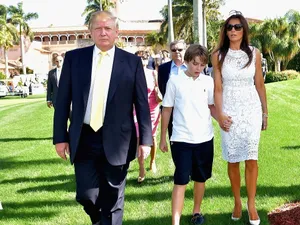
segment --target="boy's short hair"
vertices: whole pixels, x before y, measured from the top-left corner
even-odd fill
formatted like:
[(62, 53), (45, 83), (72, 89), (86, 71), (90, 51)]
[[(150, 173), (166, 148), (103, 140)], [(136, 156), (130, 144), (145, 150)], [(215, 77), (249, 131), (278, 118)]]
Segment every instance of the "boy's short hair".
[(187, 49), (184, 56), (184, 60), (187, 62), (189, 62), (193, 60), (197, 57), (200, 57), (200, 59), (205, 65), (206, 63), (207, 65), (209, 56), (207, 48), (198, 44), (191, 44)]

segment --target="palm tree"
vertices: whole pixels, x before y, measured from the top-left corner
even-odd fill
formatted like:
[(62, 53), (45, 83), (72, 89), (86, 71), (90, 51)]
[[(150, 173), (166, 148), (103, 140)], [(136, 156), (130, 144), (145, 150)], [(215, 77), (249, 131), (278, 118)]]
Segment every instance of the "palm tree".
[(9, 21), (13, 24), (18, 26), (20, 38), (20, 42), (21, 54), (22, 61), (23, 73), (26, 74), (25, 55), (24, 44), (24, 40), (26, 36), (31, 36), (32, 38), (32, 33), (30, 28), (27, 22), (33, 19), (37, 19), (39, 14), (30, 12), (31, 13), (25, 13), (23, 9), (23, 2), (18, 2), (17, 7), (12, 5), (8, 7), (8, 13), (10, 16)]
[[(287, 66), (289, 61), (298, 53), (300, 48), (299, 43), (300, 31), (299, 24), (299, 20), (289, 20), (289, 16), (292, 14), (287, 15), (287, 16), (280, 18), (265, 20), (262, 24), (258, 25), (251, 25), (250, 31), (252, 44), (261, 49), (262, 53), (268, 55), (270, 60), (274, 63), (274, 70), (277, 71), (285, 70)], [(297, 18), (297, 13), (296, 13), (294, 18)]]
[(90, 18), (93, 13), (97, 11), (108, 10), (112, 9), (110, 8), (115, 8), (115, 3), (110, 0), (87, 0), (87, 5), (85, 8), (83, 14), (82, 12), (82, 16), (86, 15), (85, 20), (85, 25), (88, 25)]
[(168, 28), (169, 26), (168, 31), (168, 40), (170, 44), (173, 40), (174, 42), (174, 36), (173, 21), (172, 6), (172, 0), (168, 0)]
[(5, 65), (5, 73), (7, 78), (9, 77), (8, 64), (8, 56), (7, 52), (9, 48), (13, 47), (14, 42), (17, 41), (18, 37), (18, 32), (14, 25), (11, 25), (13, 24), (7, 22), (7, 7), (3, 5), (0, 5), (0, 47), (3, 47), (4, 51)]
[[(173, 9), (173, 13), (174, 33), (175, 39), (184, 39), (188, 43), (194, 43), (199, 41), (194, 40), (194, 26), (193, 15), (197, 12), (193, 12), (193, 0), (173, 0), (172, 5)], [(220, 14), (218, 10), (221, 4), (223, 4), (224, 0), (203, 0), (205, 11), (205, 16), (207, 23), (207, 34), (208, 49), (211, 51), (216, 44), (218, 39), (220, 22), (219, 18)], [(168, 36), (168, 4), (160, 11), (164, 19), (163, 23), (161, 25), (160, 32), (167, 40)]]

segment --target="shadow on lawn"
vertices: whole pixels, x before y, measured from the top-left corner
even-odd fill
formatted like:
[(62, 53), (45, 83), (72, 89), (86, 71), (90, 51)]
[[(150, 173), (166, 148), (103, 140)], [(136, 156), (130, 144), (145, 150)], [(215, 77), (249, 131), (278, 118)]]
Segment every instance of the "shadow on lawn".
[(58, 183), (52, 184), (45, 184), (34, 187), (24, 188), (17, 191), (17, 193), (25, 194), (29, 192), (53, 192), (60, 191), (71, 192), (75, 192), (76, 188), (75, 182), (74, 175), (70, 175), (72, 178), (69, 179), (61, 183), (61, 182), (57, 184)]
[[(46, 219), (54, 217), (57, 213), (55, 212), (33, 212), (26, 212), (22, 211), (22, 213), (14, 211), (15, 210), (7, 210), (5, 209), (1, 211), (0, 216), (0, 220), (4, 222), (4, 221), (8, 221), (12, 219), (14, 220), (17, 219), (20, 221), (22, 221), (25, 219), (31, 221), (29, 220), (38, 219)], [(4, 225), (6, 223), (0, 223)], [(16, 224), (15, 222), (14, 224)]]
[(76, 206), (79, 204), (75, 201), (75, 197), (74, 195), (74, 200), (63, 200), (59, 201), (55, 200), (45, 200), (33, 201), (15, 202), (3, 202), (2, 205), (5, 210), (5, 211), (12, 210), (21, 210), (30, 208), (34, 208), (49, 207), (58, 208), (68, 206)]
[(281, 147), (282, 149), (287, 150), (300, 150), (300, 145), (295, 145), (297, 146), (285, 146)]
[[(243, 213), (242, 218), (238, 221), (232, 221), (231, 218), (231, 212), (226, 213), (208, 214), (204, 214), (205, 222), (205, 224), (222, 225), (244, 225), (249, 224), (247, 211), (243, 209)], [(167, 225), (171, 224), (171, 215), (169, 216), (164, 216), (160, 217), (158, 216), (152, 217), (149, 214), (149, 218), (143, 219), (132, 220), (128, 219), (123, 222), (123, 225), (155, 225), (153, 224), (162, 225)], [(264, 210), (258, 210), (258, 214), (260, 215), (261, 223), (263, 225), (270, 224), (268, 223), (267, 212)], [(182, 215), (181, 220), (181, 225), (190, 225), (191, 215)]]
[(33, 166), (45, 164), (49, 165), (58, 164), (65, 164), (67, 163), (59, 158), (51, 159), (33, 160), (29, 160), (21, 161), (16, 160), (16, 157), (6, 157), (8, 158), (4, 158), (0, 159), (0, 163), (1, 167), (2, 170), (7, 169), (13, 169), (15, 168), (19, 169), (24, 167), (28, 168), (29, 166)]
[(35, 138), (33, 137), (21, 137), (17, 138), (0, 138), (0, 142), (11, 142), (26, 141), (34, 141), (47, 140), (51, 140), (54, 138), (50, 137)]
[[(280, 187), (268, 186), (258, 186), (257, 191), (257, 196), (270, 197), (287, 196), (287, 195), (293, 198), (297, 197), (300, 189), (300, 185), (295, 185), (291, 186), (284, 186)], [(125, 197), (126, 201), (148, 201), (152, 202), (168, 200), (169, 199), (171, 200), (171, 190), (162, 191), (144, 192), (140, 191), (137, 191), (133, 193), (126, 192)], [(228, 197), (232, 198), (232, 193), (230, 187), (211, 187), (213, 188), (207, 186), (205, 193), (205, 198), (224, 197)], [(185, 191), (185, 199), (193, 199), (193, 190), (190, 188)], [(241, 195), (244, 199), (247, 197), (246, 188), (242, 186), (241, 191)]]
[[(22, 221), (23, 219), (27, 220), (40, 219), (46, 219), (51, 218), (59, 214), (61, 211), (56, 209), (60, 209), (63, 207), (73, 206), (77, 206), (78, 205), (75, 200), (71, 200), (51, 201), (52, 200), (47, 201), (39, 200), (40, 201), (36, 201), (14, 202), (2, 202), (3, 209), (0, 214), (0, 219), (1, 221), (6, 220), (12, 220), (17, 219)], [(53, 212), (43, 212), (26, 212), (26, 210), (35, 208), (39, 208), (40, 209), (45, 207), (49, 207), (53, 208)]]
[(21, 177), (13, 179), (9, 179), (1, 181), (0, 180), (0, 184), (17, 184), (27, 182), (35, 182), (33, 183), (40, 182), (50, 182), (63, 181), (67, 180), (69, 182), (75, 182), (74, 175), (58, 175), (60, 176), (55, 176), (41, 177), (31, 178), (25, 177)]
[(163, 176), (159, 177), (145, 177), (147, 178), (143, 181), (145, 182), (139, 183), (138, 184), (137, 179), (127, 179), (126, 184), (128, 186), (136, 187), (149, 186), (171, 182), (173, 182), (173, 176)]

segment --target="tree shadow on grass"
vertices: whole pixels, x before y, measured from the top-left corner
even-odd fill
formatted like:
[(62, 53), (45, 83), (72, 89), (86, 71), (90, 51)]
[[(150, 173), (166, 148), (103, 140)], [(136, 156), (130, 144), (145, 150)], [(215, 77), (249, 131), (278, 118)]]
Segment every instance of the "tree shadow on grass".
[(71, 192), (75, 192), (76, 188), (75, 181), (68, 181), (66, 182), (65, 182), (57, 184), (41, 185), (34, 187), (24, 188), (20, 190), (17, 191), (17, 193), (25, 194), (29, 192), (51, 192), (62, 191)]
[(0, 184), (16, 184), (28, 182), (35, 182), (33, 183), (40, 182), (50, 182), (63, 181), (67, 180), (69, 182), (75, 182), (75, 180), (74, 175), (60, 175), (58, 176), (37, 177), (35, 178), (21, 177), (13, 179), (8, 179), (1, 181), (0, 180)]
[(57, 208), (71, 206), (75, 206), (79, 204), (75, 201), (75, 197), (74, 196), (74, 200), (45, 200), (33, 201), (15, 202), (2, 202), (2, 205), (5, 210), (5, 211), (10, 210), (20, 210), (32, 208), (51, 207)]
[(69, 165), (69, 162), (64, 161), (57, 157), (58, 158), (52, 159), (33, 160), (26, 160), (24, 161), (18, 160), (17, 161), (15, 157), (6, 157), (8, 158), (4, 158), (0, 159), (0, 166), (2, 170), (7, 169), (12, 169), (16, 168), (18, 169), (26, 167), (27, 168), (30, 166), (34, 166), (39, 165), (46, 164), (50, 166), (56, 164), (64, 164)]
[(54, 217), (57, 213), (55, 212), (34, 212), (24, 212), (20, 213), (12, 210), (7, 210), (5, 209), (1, 211), (0, 216), (0, 221), (4, 221), (3, 225), (5, 224), (4, 220), (17, 219), (22, 222), (25, 218), (27, 220), (40, 219), (42, 218), (47, 219)]
[(300, 145), (297, 145), (293, 146), (282, 146), (281, 148), (285, 150), (300, 150)]
[(133, 178), (131, 179), (127, 179), (126, 184), (127, 188), (128, 186), (137, 187), (144, 187), (151, 186), (159, 184), (170, 183), (168, 182), (173, 182), (173, 176), (161, 176), (159, 177), (146, 177), (146, 178), (142, 183), (138, 183), (137, 181), (138, 180)]
[[(63, 207), (74, 206), (78, 205), (76, 201), (74, 200), (65, 200), (57, 201), (55, 200), (51, 201), (51, 200), (47, 201), (39, 200), (40, 201), (36, 201), (14, 202), (2, 202), (3, 209), (0, 214), (0, 221), (17, 219), (24, 222), (23, 220), (46, 219), (52, 218), (53, 217), (62, 212), (59, 210)], [(44, 207), (52, 207), (54, 211), (50, 212), (37, 212), (26, 212), (26, 210), (35, 208), (40, 209)]]
[(21, 142), (26, 141), (36, 141), (47, 140), (51, 140), (54, 138), (50, 137), (35, 138), (33, 137), (20, 137), (16, 138), (0, 138), (0, 142), (16, 142), (23, 141)]
[[(232, 221), (231, 218), (231, 212), (225, 213), (224, 212), (220, 213), (204, 214), (205, 222), (204, 224), (221, 225), (247, 225), (249, 224), (247, 211), (243, 210), (243, 213), (242, 218), (238, 221)], [(171, 224), (171, 215), (167, 216), (160, 216), (150, 217), (153, 215), (149, 215), (149, 217), (145, 219), (135, 219), (137, 220), (128, 219), (124, 220), (123, 225), (156, 225), (154, 224), (161, 225), (167, 225)], [(258, 214), (259, 214), (261, 220), (261, 224), (263, 225), (270, 224), (268, 223), (267, 212), (264, 210), (258, 210)], [(191, 223), (191, 215), (182, 215), (180, 224), (183, 225), (190, 225)], [(204, 204), (202, 208), (205, 208)], [(166, 212), (169, 214), (172, 212)]]

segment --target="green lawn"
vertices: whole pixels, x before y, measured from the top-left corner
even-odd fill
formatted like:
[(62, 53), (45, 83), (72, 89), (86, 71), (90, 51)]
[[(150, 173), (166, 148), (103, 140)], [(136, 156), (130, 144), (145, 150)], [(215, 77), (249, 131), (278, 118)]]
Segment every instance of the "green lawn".
[[(73, 168), (69, 163), (58, 158), (52, 144), (52, 129), (53, 109), (48, 109), (46, 105), (45, 96), (30, 96), (25, 99), (12, 99), (6, 98), (0, 99), (0, 200), (4, 208), (0, 213), (0, 225), (90, 225), (89, 219), (75, 200)], [(300, 134), (299, 130), (300, 100), (300, 80), (289, 81), (267, 84), (269, 112), (269, 129), (262, 133), (259, 158), (259, 173), (257, 197), (257, 205), (262, 224), (268, 224), (267, 213), (286, 202), (300, 199)], [(163, 154), (159, 151), (157, 157), (158, 172), (154, 175), (149, 172), (144, 183), (139, 186), (136, 181), (138, 176), (138, 165), (136, 161), (132, 162), (129, 171), (126, 191), (125, 204), (124, 225), (171, 225), (171, 193), (173, 185), (172, 176), (174, 168), (170, 153)], [(206, 224), (217, 225), (226, 225), (231, 224), (238, 225), (247, 224), (247, 214), (245, 206), (242, 220), (237, 222), (231, 222), (230, 217), (233, 205), (233, 201), (226, 169), (226, 164), (221, 157), (219, 129), (214, 122), (215, 128), (215, 157), (213, 171), (213, 176), (208, 182), (202, 209), (206, 219)], [(186, 193), (186, 198), (181, 225), (188, 225), (193, 204), (192, 191), (192, 183), (189, 183)], [(243, 179), (242, 196), (244, 205), (246, 201), (246, 192)]]

